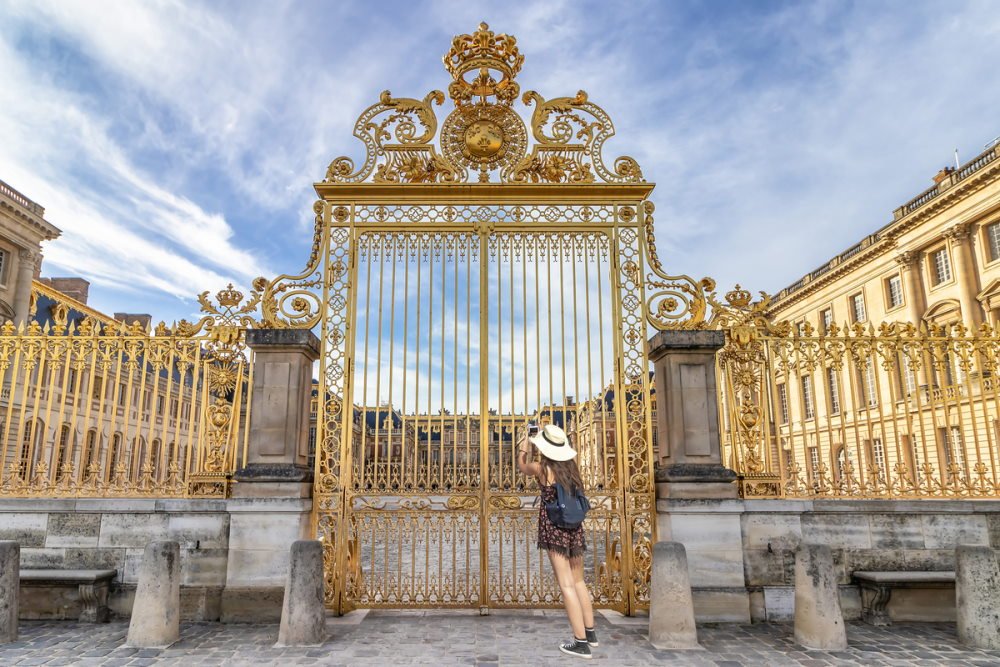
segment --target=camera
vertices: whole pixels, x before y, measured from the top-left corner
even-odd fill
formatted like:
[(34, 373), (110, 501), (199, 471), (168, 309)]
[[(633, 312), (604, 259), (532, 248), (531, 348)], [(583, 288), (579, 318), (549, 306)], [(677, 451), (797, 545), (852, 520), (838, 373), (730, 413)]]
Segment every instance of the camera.
[(529, 423), (527, 429), (528, 436), (530, 437), (534, 436), (538, 434), (539, 428), (537, 424), (533, 423)]

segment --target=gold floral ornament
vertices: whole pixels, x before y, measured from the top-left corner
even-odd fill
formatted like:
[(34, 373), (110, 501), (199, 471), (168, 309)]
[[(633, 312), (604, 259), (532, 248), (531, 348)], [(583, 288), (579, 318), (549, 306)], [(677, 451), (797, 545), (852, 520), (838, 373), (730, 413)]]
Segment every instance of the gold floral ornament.
[(523, 103), (536, 106), (531, 121), (533, 136), (537, 143), (531, 154), (519, 163), (513, 170), (512, 181), (519, 182), (588, 183), (595, 181), (595, 175), (605, 182), (643, 182), (643, 176), (638, 164), (632, 157), (624, 156), (616, 158), (613, 171), (605, 165), (602, 154), (603, 144), (615, 134), (613, 123), (605, 111), (589, 100), (586, 92), (581, 90), (573, 97), (559, 97), (547, 101), (537, 92), (529, 91), (524, 94)]
[[(686, 275), (672, 276), (665, 273), (656, 251), (653, 214), (655, 207), (651, 200), (643, 203), (643, 225), (646, 243), (646, 253), (651, 270), (645, 281), (647, 296), (647, 317), (651, 325), (661, 330), (683, 330), (709, 328), (708, 307), (710, 300), (715, 303), (715, 280), (707, 277), (697, 281)], [(630, 222), (635, 214), (631, 208), (623, 207), (619, 212), (619, 218), (625, 222)], [(641, 278), (636, 270), (634, 280), (638, 282)]]
[[(253, 289), (260, 294), (261, 327), (280, 329), (293, 328), (310, 329), (318, 323), (321, 315), (320, 300), (316, 293), (323, 287), (323, 276), (320, 268), (321, 250), (327, 240), (326, 223), (323, 218), (326, 208), (322, 199), (314, 202), (314, 236), (309, 259), (304, 270), (297, 274), (282, 274), (270, 280), (264, 277), (258, 277), (253, 282)], [(343, 206), (335, 208), (334, 215), (338, 224), (343, 223), (348, 217), (347, 209)]]
[[(431, 142), (437, 130), (437, 119), (432, 107), (443, 103), (445, 94), (435, 89), (420, 100), (409, 98), (394, 98), (388, 90), (382, 92), (379, 102), (364, 111), (355, 124), (354, 135), (366, 145), (365, 162), (356, 171), (352, 160), (345, 156), (336, 158), (329, 166), (324, 181), (332, 183), (351, 183), (362, 182), (374, 172), (374, 181), (411, 183), (448, 182), (458, 180), (459, 174), (447, 161), (438, 154)], [(423, 130), (418, 132), (418, 123)]]

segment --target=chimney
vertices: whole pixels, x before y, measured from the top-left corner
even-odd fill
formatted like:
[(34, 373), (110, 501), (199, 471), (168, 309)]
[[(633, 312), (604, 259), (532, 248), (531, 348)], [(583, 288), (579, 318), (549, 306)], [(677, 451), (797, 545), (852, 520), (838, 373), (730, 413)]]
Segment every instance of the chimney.
[(943, 181), (947, 179), (955, 170), (953, 167), (945, 167), (938, 172), (933, 178), (935, 185), (939, 185)]
[(75, 300), (85, 305), (87, 304), (90, 284), (87, 280), (77, 277), (52, 277), (50, 278), (40, 278), (39, 281)]
[(114, 315), (114, 319), (129, 326), (137, 322), (145, 329), (149, 329), (151, 325), (151, 314), (120, 313), (116, 312)]

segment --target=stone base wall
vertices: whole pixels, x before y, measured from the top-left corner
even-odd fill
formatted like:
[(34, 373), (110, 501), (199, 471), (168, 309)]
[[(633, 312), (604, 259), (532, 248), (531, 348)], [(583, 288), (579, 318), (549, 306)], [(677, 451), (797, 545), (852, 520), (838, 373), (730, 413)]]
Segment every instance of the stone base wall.
[[(274, 578), (283, 580), (290, 543), (299, 537), (300, 529), (276, 531), (268, 519), (274, 512), (274, 505), (295, 505), (281, 508), (280, 516), (294, 527), (307, 522), (310, 501), (283, 502), (270, 499), (255, 500), (119, 499), (1, 499), (0, 504), (0, 540), (15, 540), (21, 544), (21, 568), (114, 569), (118, 571), (108, 602), (113, 616), (130, 617), (143, 550), (150, 540), (171, 540), (179, 542), (181, 557), (181, 611), (183, 620), (219, 620), (223, 615), (227, 584), (232, 587), (233, 571), (244, 571), (241, 558), (248, 553), (266, 556), (268, 567), (260, 570), (261, 582), (246, 581), (250, 577), (244, 572), (236, 597), (265, 597), (269, 603), (267, 618), (272, 619), (275, 605), (280, 615), (281, 595), (273, 601)], [(72, 599), (72, 591), (42, 591), (41, 595), (52, 600), (47, 618), (73, 618), (78, 611)], [(233, 526), (253, 516), (253, 509), (261, 510), (261, 519), (235, 530)]]
[[(850, 579), (856, 570), (955, 570), (955, 549), (959, 544), (984, 545), (1000, 550), (1000, 501), (986, 500), (856, 500), (685, 500), (662, 498), (658, 501), (660, 540), (680, 540), (687, 549), (697, 617), (700, 621), (728, 621), (747, 612), (751, 621), (788, 621), (793, 615), (794, 551), (801, 540), (831, 546), (841, 588), (842, 608), (847, 619), (860, 619), (861, 605), (860, 592)], [(919, 589), (894, 591), (888, 610), (891, 618), (899, 620), (954, 621), (954, 591)], [(746, 597), (736, 595), (735, 578), (741, 578)], [(699, 598), (717, 602), (699, 607)]]

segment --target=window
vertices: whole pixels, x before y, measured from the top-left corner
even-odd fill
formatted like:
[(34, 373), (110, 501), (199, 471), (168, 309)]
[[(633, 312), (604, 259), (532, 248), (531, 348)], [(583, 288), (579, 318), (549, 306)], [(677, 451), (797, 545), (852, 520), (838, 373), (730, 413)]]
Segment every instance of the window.
[(56, 463), (56, 472), (57, 478), (62, 478), (62, 471), (66, 458), (67, 453), (69, 453), (71, 462), (74, 453), (68, 451), (70, 448), (70, 440), (71, 430), (69, 425), (63, 425), (60, 430), (59, 440), (56, 445), (58, 452)]
[(888, 309), (893, 309), (903, 305), (903, 295), (901, 279), (899, 275), (892, 275), (886, 281), (886, 289)]
[(837, 381), (837, 371), (833, 368), (827, 368), (827, 380), (830, 403), (830, 410), (831, 414), (840, 414), (840, 404), (839, 391)]
[(902, 395), (900, 399), (912, 395), (916, 388), (916, 375), (911, 362), (906, 355), (900, 353), (897, 364), (897, 369), (900, 391)]
[(801, 321), (797, 323), (797, 332), (798, 336), (803, 337), (806, 335), (806, 326), (805, 321)]
[(864, 366), (858, 370), (859, 389), (862, 401), (869, 407), (876, 407), (878, 404), (878, 389), (876, 384), (875, 369), (875, 365), (873, 361), (869, 359), (862, 362)]
[(106, 473), (107, 480), (111, 480), (114, 476), (119, 460), (122, 438), (121, 433), (115, 433), (112, 440), (111, 447), (108, 457), (108, 467)]
[(158, 414), (162, 415), (164, 411), (165, 401), (163, 396), (159, 396), (157, 399), (157, 407), (156, 409)]
[(821, 320), (823, 329), (823, 333), (827, 333), (830, 329), (833, 322), (833, 314), (832, 309), (829, 308), (822, 311), (821, 316)]
[(813, 419), (815, 415), (811, 381), (811, 376), (807, 375), (803, 375), (801, 379), (802, 393), (805, 419)]
[(77, 377), (77, 373), (76, 369), (71, 368), (69, 371), (67, 386), (67, 393), (75, 393), (76, 389)]
[(124, 406), (126, 397), (127, 388), (125, 384), (120, 384), (119, 388), (118, 399), (118, 406)]
[(101, 396), (104, 380), (103, 376), (98, 375), (94, 377), (94, 381), (92, 393), (92, 398), (95, 400), (99, 400)]
[(36, 424), (41, 422), (29, 420), (25, 423), (19, 460), (19, 473), (21, 478), (26, 480), (30, 477), (31, 471), (29, 464), (31, 457), (31, 445), (33, 432), (36, 428)]
[(162, 454), (161, 447), (161, 441), (155, 438), (152, 442), (151, 461), (150, 461), (153, 479), (159, 479), (160, 463)]
[(987, 243), (989, 251), (989, 261), (1000, 259), (1000, 222), (990, 224), (986, 228)]
[(850, 460), (850, 454), (845, 447), (841, 446), (838, 451), (836, 458), (837, 476), (837, 480), (844, 480), (848, 473)]
[(949, 255), (946, 247), (943, 247), (931, 253), (932, 281), (934, 285), (939, 285), (950, 281), (952, 278)]
[(871, 442), (871, 449), (872, 463), (877, 469), (877, 476), (884, 482), (886, 478), (886, 467), (885, 450), (881, 440), (877, 438)]
[(780, 424), (788, 424), (788, 408), (787, 389), (785, 383), (777, 384), (778, 399), (780, 420)]
[(814, 479), (819, 475), (819, 455), (817, 447), (809, 447), (810, 467), (810, 476)]
[(952, 479), (951, 467), (953, 463), (958, 467), (957, 471), (959, 476), (964, 479), (966, 475), (966, 465), (962, 434), (959, 426), (951, 426), (949, 430), (943, 427), (939, 428), (939, 436), (942, 442), (945, 461), (945, 477), (949, 483)]
[(97, 435), (96, 430), (91, 429), (87, 434), (86, 443), (86, 448), (81, 461), (82, 471), (86, 473), (94, 461), (97, 454)]
[(852, 296), (850, 300), (851, 304), (852, 314), (854, 322), (865, 322), (867, 319), (866, 309), (865, 308), (864, 297), (862, 293), (859, 293)]
[(9, 253), (5, 250), (0, 250), (0, 284), (7, 284), (7, 271), (9, 263)]

